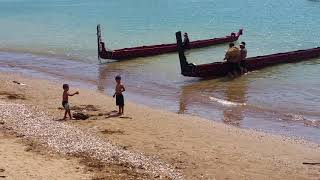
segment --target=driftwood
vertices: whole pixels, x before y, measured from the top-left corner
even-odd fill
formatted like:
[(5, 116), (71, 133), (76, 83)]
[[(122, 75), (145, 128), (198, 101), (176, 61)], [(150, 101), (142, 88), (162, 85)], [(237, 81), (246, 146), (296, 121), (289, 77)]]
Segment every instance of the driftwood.
[(320, 162), (304, 162), (301, 164), (308, 165), (320, 165)]

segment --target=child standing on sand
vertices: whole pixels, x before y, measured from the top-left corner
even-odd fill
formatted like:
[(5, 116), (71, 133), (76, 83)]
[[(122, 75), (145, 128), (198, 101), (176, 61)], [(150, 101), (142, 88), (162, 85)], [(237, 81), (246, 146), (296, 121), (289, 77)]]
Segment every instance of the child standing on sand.
[(115, 89), (115, 93), (114, 93), (113, 97), (116, 97), (116, 105), (119, 106), (119, 112), (117, 113), (122, 114), (124, 113), (124, 99), (123, 92), (125, 91), (125, 87), (124, 86), (121, 82), (121, 76), (116, 76), (115, 79), (117, 84)]
[(78, 91), (72, 94), (69, 94), (69, 85), (67, 84), (63, 84), (63, 88), (64, 90), (62, 98), (62, 106), (63, 106), (65, 110), (65, 114), (63, 119), (64, 121), (67, 117), (67, 114), (69, 114), (69, 118), (72, 119), (72, 118), (69, 105), (68, 101), (68, 97), (70, 96), (74, 96), (75, 94), (79, 94), (79, 92)]

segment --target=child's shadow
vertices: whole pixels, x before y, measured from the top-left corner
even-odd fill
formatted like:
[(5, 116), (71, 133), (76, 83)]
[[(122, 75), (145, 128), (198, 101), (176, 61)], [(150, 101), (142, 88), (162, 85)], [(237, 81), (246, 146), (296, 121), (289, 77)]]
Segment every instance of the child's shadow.
[(115, 111), (112, 111), (108, 113), (104, 114), (106, 115), (105, 118), (111, 118), (118, 117), (124, 119), (133, 119), (131, 117), (123, 116), (123, 114), (121, 114), (114, 110)]

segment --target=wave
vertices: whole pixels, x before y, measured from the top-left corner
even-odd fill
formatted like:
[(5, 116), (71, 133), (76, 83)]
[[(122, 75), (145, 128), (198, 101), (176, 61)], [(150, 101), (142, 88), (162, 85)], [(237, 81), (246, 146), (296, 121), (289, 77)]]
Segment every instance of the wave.
[(264, 114), (264, 116), (276, 120), (280, 120), (286, 122), (294, 122), (304, 124), (304, 126), (308, 126), (313, 127), (320, 128), (320, 119), (315, 119), (309, 116), (315, 114), (297, 114), (288, 112), (284, 112), (276, 109), (273, 109), (265, 107), (251, 105), (244, 103), (240, 103), (226, 100), (210, 96), (209, 99), (223, 106), (228, 108), (235, 107), (241, 107), (245, 106), (245, 110), (244, 111), (248, 112), (252, 112), (260, 114)]

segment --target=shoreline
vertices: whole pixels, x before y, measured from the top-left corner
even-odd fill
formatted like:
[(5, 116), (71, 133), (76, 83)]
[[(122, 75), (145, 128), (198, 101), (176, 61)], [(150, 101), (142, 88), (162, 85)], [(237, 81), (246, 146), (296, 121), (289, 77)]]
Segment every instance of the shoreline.
[[(98, 92), (80, 88), (80, 96), (70, 97), (71, 105), (80, 111), (92, 116), (88, 120), (80, 121), (67, 121), (61, 123), (86, 131), (92, 131), (100, 137), (131, 152), (138, 152), (147, 156), (156, 157), (181, 171), (186, 179), (212, 178), (249, 179), (288, 179), (296, 178), (301, 179), (315, 178), (320, 176), (320, 167), (303, 165), (302, 162), (319, 162), (320, 145), (305, 141), (295, 140), (286, 137), (233, 127), (194, 116), (173, 113), (127, 102), (125, 108), (125, 115), (121, 117), (115, 117), (99, 116), (98, 114), (111, 112), (116, 109), (113, 99)], [(0, 92), (12, 93), (21, 98), (6, 99), (5, 101), (35, 106), (39, 108), (55, 119), (59, 119), (64, 113), (59, 109), (62, 89), (60, 84), (41, 79), (32, 78), (15, 74), (1, 73), (0, 81), (4, 85), (0, 88)], [(26, 84), (25, 87), (11, 82), (13, 80)], [(71, 85), (70, 92), (78, 90)], [(94, 106), (96, 110), (85, 108)], [(2, 94), (1, 99), (6, 97)]]
[[(294, 138), (302, 138), (316, 143), (320, 143), (318, 137), (319, 133), (320, 123), (317, 119), (320, 114), (314, 110), (310, 111), (300, 111), (303, 107), (278, 109), (274, 107), (272, 102), (259, 103), (259, 99), (250, 100), (249, 96), (254, 96), (257, 92), (261, 93), (259, 85), (252, 87), (248, 82), (252, 75), (255, 82), (257, 80), (255, 76), (251, 74), (249, 78), (246, 77), (238, 82), (223, 82), (225, 79), (221, 79), (206, 81), (199, 81), (195, 79), (184, 79), (179, 77), (179, 81), (171, 80), (165, 80), (164, 83), (153, 83), (153, 81), (161, 81), (156, 76), (140, 81), (136, 81), (142, 76), (148, 74), (148, 72), (141, 72), (139, 67), (142, 63), (150, 70), (149, 63), (150, 59), (139, 59), (136, 61), (111, 63), (100, 66), (96, 64), (90, 64), (64, 59), (44, 57), (30, 54), (21, 55), (10, 54), (0, 57), (2, 61), (0, 71), (16, 73), (14, 72), (20, 72), (24, 75), (39, 78), (53, 80), (57, 82), (62, 81), (70, 81), (78, 87), (93, 89), (108, 95), (113, 91), (114, 76), (121, 74), (126, 81), (126, 85), (129, 90), (126, 97), (131, 101), (151, 107), (177, 113), (198, 116), (213, 121), (222, 122), (245, 129), (254, 129), (263, 132), (287, 136)], [(269, 97), (273, 97), (275, 92), (271, 92), (267, 91)], [(160, 93), (153, 93), (160, 90)], [(125, 69), (129, 68), (130, 72)], [(81, 73), (78, 69), (82, 69)], [(295, 92), (295, 88), (291, 91)], [(285, 104), (286, 101), (280, 103)], [(282, 105), (279, 107), (287, 107)], [(150, 85), (145, 86), (145, 83)]]

